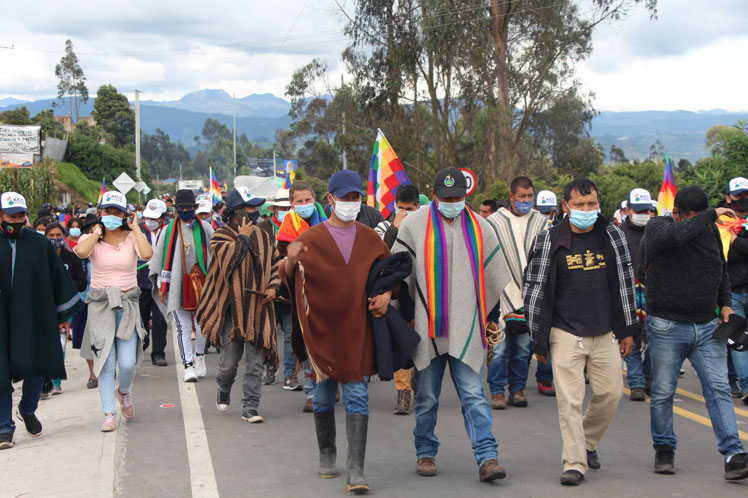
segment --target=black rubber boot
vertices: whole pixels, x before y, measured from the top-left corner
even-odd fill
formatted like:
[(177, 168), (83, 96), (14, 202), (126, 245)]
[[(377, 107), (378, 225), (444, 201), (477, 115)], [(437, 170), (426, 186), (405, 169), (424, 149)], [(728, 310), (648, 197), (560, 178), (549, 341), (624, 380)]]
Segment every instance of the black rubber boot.
[(347, 414), (347, 421), (348, 452), (347, 471), (347, 490), (355, 494), (363, 494), (369, 492), (369, 487), (364, 476), (364, 466), (369, 416), (358, 414)]
[(319, 477), (324, 479), (328, 479), (337, 477), (338, 473), (336, 469), (336, 437), (335, 414), (334, 410), (324, 412), (314, 413), (314, 417), (317, 437), (320, 452)]
[(671, 446), (655, 445), (656, 454), (655, 455), (654, 472), (658, 474), (669, 475), (675, 474), (674, 461), (674, 450)]

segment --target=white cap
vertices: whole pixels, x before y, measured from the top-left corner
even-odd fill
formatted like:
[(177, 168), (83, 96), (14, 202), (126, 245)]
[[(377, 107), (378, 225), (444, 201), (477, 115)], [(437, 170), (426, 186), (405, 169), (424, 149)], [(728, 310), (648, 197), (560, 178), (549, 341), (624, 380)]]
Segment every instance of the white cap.
[(628, 207), (637, 212), (643, 212), (651, 210), (652, 198), (649, 192), (642, 188), (635, 188), (630, 191), (628, 201)]
[(736, 195), (748, 191), (748, 179), (741, 177), (737, 177), (730, 180), (729, 185), (729, 194)]
[(4, 192), (0, 198), (0, 210), (7, 214), (25, 213), (29, 211), (27, 205), (25, 198), (21, 194), (14, 192)]
[(143, 218), (159, 219), (167, 210), (166, 203), (159, 199), (151, 199), (147, 204), (145, 209), (143, 212)]
[(196, 214), (210, 213), (212, 212), (212, 202), (209, 200), (202, 200), (198, 202), (198, 207), (196, 211)]
[(108, 191), (103, 194), (102, 200), (100, 206), (101, 209), (109, 207), (114, 207), (118, 208), (124, 212), (128, 211), (127, 210), (127, 201), (125, 195), (118, 191)]
[(289, 189), (279, 189), (276, 193), (273, 199), (267, 206), (283, 207), (290, 208), (291, 206), (289, 199)]
[(558, 204), (556, 195), (551, 191), (547, 190), (543, 190), (537, 193), (536, 200), (536, 209), (542, 213), (547, 213), (554, 210), (558, 208)]

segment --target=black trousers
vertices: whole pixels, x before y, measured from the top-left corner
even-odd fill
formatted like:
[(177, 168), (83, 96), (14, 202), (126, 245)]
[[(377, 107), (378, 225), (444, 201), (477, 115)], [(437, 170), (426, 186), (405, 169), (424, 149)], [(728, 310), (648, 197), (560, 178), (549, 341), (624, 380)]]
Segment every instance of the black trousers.
[(150, 334), (151, 340), (151, 355), (152, 359), (159, 358), (165, 358), (165, 351), (167, 340), (167, 325), (164, 317), (154, 300), (151, 290), (141, 290), (141, 294), (139, 298), (139, 306), (143, 325)]

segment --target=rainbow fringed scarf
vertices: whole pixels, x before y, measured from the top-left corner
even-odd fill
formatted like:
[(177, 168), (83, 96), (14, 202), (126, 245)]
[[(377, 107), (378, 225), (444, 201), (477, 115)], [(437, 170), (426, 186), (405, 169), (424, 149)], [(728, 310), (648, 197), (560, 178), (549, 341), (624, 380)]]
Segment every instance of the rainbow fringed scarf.
[(327, 220), (323, 207), (319, 203), (315, 203), (315, 211), (308, 222), (292, 210), (287, 213), (278, 230), (276, 237), (278, 241), (287, 242), (292, 242), (311, 227)]
[[(436, 203), (432, 203), (426, 228), (425, 251), (425, 269), (427, 293), (428, 319), (428, 334), (430, 338), (446, 337), (449, 327), (449, 270), (446, 238), (444, 228), (444, 221), (438, 210)], [(464, 241), (467, 249), (475, 286), (482, 342), (485, 348), (485, 333), (487, 322), (487, 304), (484, 259), (484, 244), (482, 231), (478, 222), (476, 213), (467, 207), (459, 217), (462, 224)]]

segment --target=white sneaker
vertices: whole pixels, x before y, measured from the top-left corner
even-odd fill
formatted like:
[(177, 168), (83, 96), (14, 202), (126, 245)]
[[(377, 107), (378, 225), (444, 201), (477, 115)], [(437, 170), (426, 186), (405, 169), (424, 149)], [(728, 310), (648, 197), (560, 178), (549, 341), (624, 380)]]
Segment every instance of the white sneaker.
[(197, 382), (198, 380), (195, 369), (193, 366), (188, 366), (184, 368), (183, 381), (186, 382)]
[(207, 367), (204, 355), (195, 355), (194, 364), (195, 372), (198, 378), (205, 378), (207, 374)]

